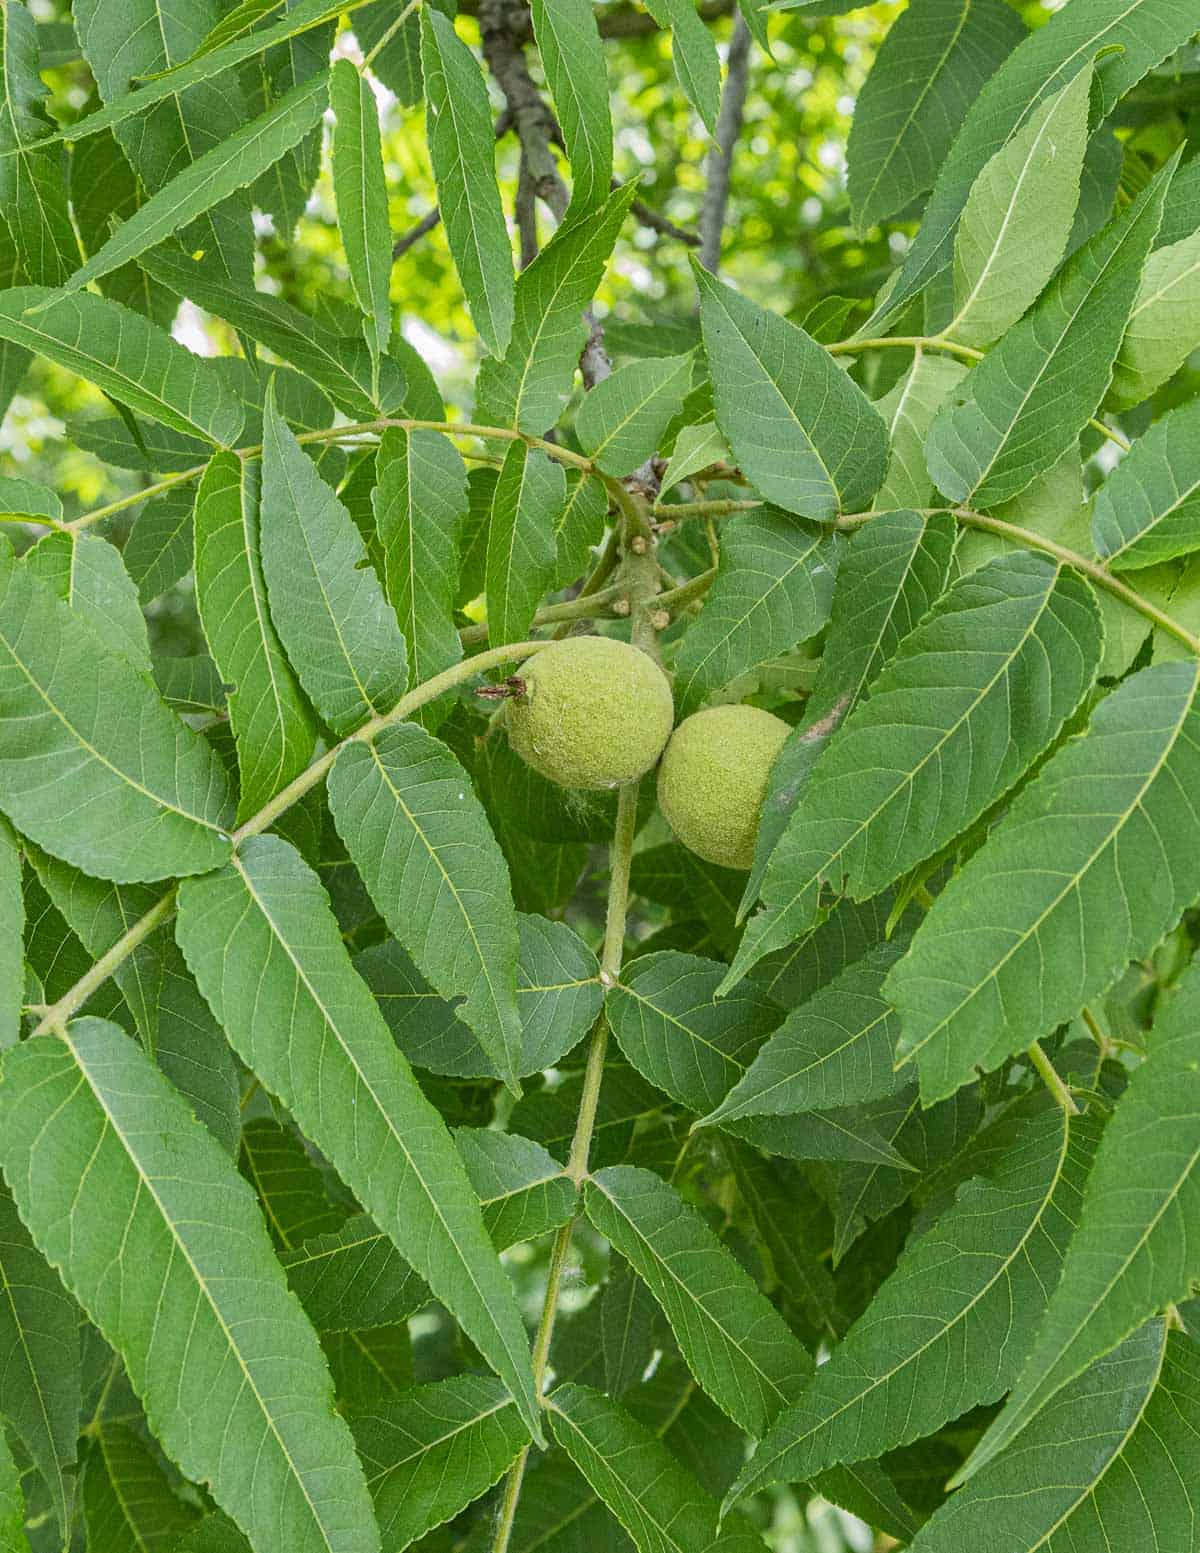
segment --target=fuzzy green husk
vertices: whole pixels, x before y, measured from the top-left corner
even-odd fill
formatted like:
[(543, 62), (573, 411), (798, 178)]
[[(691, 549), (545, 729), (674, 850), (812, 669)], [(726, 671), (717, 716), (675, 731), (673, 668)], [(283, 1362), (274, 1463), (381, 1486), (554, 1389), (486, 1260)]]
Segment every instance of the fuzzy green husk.
[(663, 756), (658, 778), (658, 805), (676, 838), (687, 848), (708, 861), (731, 869), (748, 870), (752, 864), (760, 813), (772, 766), (791, 729), (783, 720), (759, 708), (730, 704), (695, 713), (676, 729)]

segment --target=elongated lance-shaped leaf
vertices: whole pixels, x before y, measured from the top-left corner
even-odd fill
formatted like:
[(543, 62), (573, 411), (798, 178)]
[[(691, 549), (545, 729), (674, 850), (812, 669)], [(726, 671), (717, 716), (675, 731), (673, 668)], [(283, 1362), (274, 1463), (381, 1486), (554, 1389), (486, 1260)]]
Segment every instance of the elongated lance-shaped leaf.
[(757, 899), (768, 860), (799, 802), (817, 758), (859, 698), (936, 601), (946, 584), (956, 536), (954, 522), (947, 513), (923, 514), (904, 510), (884, 513), (853, 536), (840, 553), (825, 648), (804, 721), (790, 735), (773, 765), (760, 816), (754, 862), (739, 909), (744, 912)]
[(967, 367), (953, 357), (918, 351), (909, 370), (876, 405), (888, 431), (890, 448), (886, 479), (873, 500), (875, 509), (924, 508), (933, 500), (934, 486), (925, 463), (925, 440), (937, 412), (966, 374)]
[(139, 262), (146, 271), (180, 297), (188, 297), (284, 359), (315, 382), (347, 414), (360, 420), (400, 409), (404, 399), (404, 374), (397, 362), (387, 358), (380, 363), (378, 395), (373, 384), (372, 363), (364, 341), (340, 337), (278, 297), (232, 282), (209, 260), (192, 258), (169, 242), (142, 256)]
[(699, 1553), (717, 1546), (732, 1553), (757, 1553), (764, 1545), (761, 1538), (738, 1516), (720, 1526), (718, 1505), (657, 1437), (619, 1404), (594, 1389), (569, 1382), (555, 1388), (547, 1402), (552, 1433), (596, 1493), (629, 1534), (639, 1553)]
[(893, 1066), (893, 1050), (899, 1031), (898, 1017), (882, 993), (882, 981), (905, 947), (894, 941), (877, 947), (792, 1013), (757, 1053), (746, 1073), (704, 1121), (707, 1125), (744, 1116), (768, 1114), (784, 1115), (884, 1098), (893, 1093), (900, 1082)]
[(671, 31), (673, 69), (678, 83), (710, 134), (715, 134), (721, 95), (721, 70), (714, 39), (698, 15), (692, 0), (654, 0), (647, 8), (658, 25)]
[(1146, 262), (1140, 286), (1116, 362), (1111, 393), (1111, 401), (1121, 407), (1140, 403), (1173, 376), (1200, 342), (1197, 310), (1200, 305), (1200, 231), (1193, 231), (1187, 238), (1156, 250)]
[(556, 523), (566, 503), (566, 482), (563, 467), (539, 448), (531, 448), (516, 440), (508, 448), (493, 494), (488, 531), (485, 583), (489, 637), (495, 643), (527, 639), (534, 615), (553, 578), (557, 563)]
[(462, 650), (453, 615), (459, 572), (459, 537), (467, 511), (467, 479), (462, 457), (448, 438), (437, 432), (392, 428), (384, 433), (375, 459), (379, 478), (372, 500), (387, 595), (400, 621), (407, 648), (410, 686), (422, 683), (461, 659)]
[(600, 543), (604, 533), (609, 498), (603, 482), (598, 475), (572, 471), (567, 474), (567, 495), (565, 504), (555, 522), (556, 562), (553, 586), (557, 588), (569, 584), (588, 568), (592, 549)]
[(47, 91), (40, 77), (37, 26), (29, 10), (18, 0), (8, 0), (0, 9), (0, 189), (0, 199), (24, 274), (37, 284), (60, 286), (78, 262), (78, 246), (71, 223), (60, 155), (38, 149), (37, 144), (51, 128), (42, 103)]
[(572, 176), (571, 217), (586, 213), (607, 199), (612, 179), (613, 141), (607, 62), (593, 11), (587, 0), (532, 0), (531, 13), (535, 39), (563, 135)]
[(229, 853), (228, 825), (232, 817), (226, 781), (218, 759), (202, 739), (165, 708), (148, 682), (123, 657), (99, 651), (94, 635), (47, 586), (16, 561), (6, 541), (0, 544), (0, 803), (12, 822), (38, 844), (93, 874), (125, 881), (178, 876), (217, 866)]
[(240, 775), (239, 819), (254, 814), (306, 765), (312, 754), (316, 732), (314, 719), (284, 653), (270, 617), (259, 546), (259, 466), (229, 453), (219, 453), (211, 460), (197, 490), (194, 523), (196, 595), (201, 622), (220, 675), (229, 685), (228, 704)]
[(350, 1423), (367, 1473), (385, 1553), (400, 1553), (426, 1532), (452, 1518), (495, 1483), (530, 1440), (513, 1400), (501, 1383), (492, 1377), (462, 1375), (411, 1389), (390, 1402), (370, 1410), (352, 1413)]
[(1085, 1119), (1070, 1124), (1060, 1107), (1047, 1102), (1036, 1115), (1027, 1104), (1001, 1125), (1004, 1146), (995, 1152), (990, 1172), (963, 1185), (953, 1206), (907, 1249), (866, 1310), (791, 1408), (781, 1413), (730, 1491), (726, 1504), (778, 1482), (804, 1481), (833, 1464), (870, 1459), (927, 1434), (974, 1406), (997, 1400), (1011, 1383), (1060, 1269), (1064, 1247), (1078, 1219), (1080, 1195), (1097, 1128)]
[(134, 521), (122, 552), (123, 565), (137, 587), (140, 602), (144, 605), (156, 598), (181, 579), (192, 564), (194, 553), (192, 520), (195, 494), (187, 487), (171, 490), (142, 507)]
[(89, 1553), (124, 1553), (133, 1548), (139, 1553), (167, 1553), (177, 1547), (179, 1539), (199, 1520), (199, 1511), (178, 1497), (147, 1444), (127, 1425), (105, 1423), (94, 1434), (84, 1463), (82, 1497)]
[(991, 157), (1033, 116), (1041, 102), (1094, 60), (1098, 89), (1097, 123), (1107, 117), (1114, 106), (1146, 73), (1192, 37), (1195, 19), (1187, 0), (1085, 0), (1058, 10), (1043, 27), (1035, 29), (1011, 54), (976, 95), (938, 175), (920, 227), (896, 281), (861, 331), (865, 335), (877, 335), (882, 321), (892, 317), (950, 266), (955, 230), (974, 181)]
[(176, 233), (180, 227), (230, 195), (250, 185), (319, 123), (328, 99), (328, 81), (317, 76), (299, 86), (185, 168), (120, 224), (109, 240), (63, 285), (67, 295), (110, 273)]
[(375, 1553), (379, 1546), (366, 1487), (346, 1425), (334, 1414), (332, 1386), (315, 1335), (287, 1291), (249, 1187), (134, 1042), (105, 1020), (85, 1019), (6, 1054), (0, 1093), (0, 1153), (6, 1178), (37, 1243), (100, 1330), (116, 1347), (162, 1444), (188, 1477), (205, 1484), (244, 1530), (258, 1553), (277, 1546), (281, 1528), (289, 1547), (309, 1553)]
[(612, 1166), (596, 1172), (584, 1186), (584, 1205), (588, 1218), (643, 1279), (667, 1316), (683, 1356), (701, 1386), (724, 1411), (750, 1433), (760, 1436), (780, 1410), (795, 1399), (812, 1370), (812, 1359), (754, 1283), (694, 1210), (687, 1206), (672, 1187), (650, 1171), (630, 1166)]
[(25, 987), (25, 972), (23, 934), (25, 921), (24, 902), (21, 885), (21, 856), (17, 838), (6, 819), (0, 817), (0, 1051), (15, 1044), (19, 1038)]
[(474, 1194), (440, 1116), (422, 1094), (366, 988), (354, 971), (319, 881), (291, 846), (277, 837), (251, 839), (228, 867), (181, 891), (177, 934), (198, 982), (241, 1057), (288, 1106), (307, 1136), (321, 1149), (408, 1260), (447, 1305), (517, 1397), (527, 1418), (537, 1419), (529, 1359), (515, 1297), (485, 1233)]
[(116, 303), (92, 294), (58, 297), (39, 286), (20, 286), (0, 292), (0, 339), (11, 341), (83, 377), (121, 403), (171, 427), (219, 445), (232, 446), (242, 428), (245, 407), (213, 362), (192, 354), (151, 321)]
[(333, 66), (330, 81), (330, 103), (336, 118), (332, 147), (334, 188), (339, 226), (355, 296), (364, 315), (368, 345), (376, 356), (386, 351), (391, 331), (389, 286), (392, 263), (392, 243), (377, 109), (372, 88), (350, 59), (338, 59)]
[(261, 546), (271, 617), (304, 689), (323, 718), (340, 734), (352, 731), (374, 715), (390, 710), (407, 685), (406, 645), (397, 620), (367, 559), (365, 547), (352, 519), (322, 478), (280, 415), (270, 390), (265, 408), (261, 516)]
[(798, 1188), (800, 1177), (786, 1165), (768, 1161), (753, 1149), (730, 1145), (729, 1152), (739, 1195), (762, 1242), (769, 1253), (777, 1282), (777, 1296), (785, 1299), (795, 1322), (795, 1312), (802, 1312), (813, 1339), (827, 1340), (838, 1336), (835, 1284), (822, 1258), (822, 1247), (813, 1239), (808, 1241), (798, 1222), (798, 1203), (804, 1203)]
[(684, 717), (732, 679), (772, 657), (789, 650), (817, 633), (828, 619), (842, 544), (840, 536), (769, 510), (743, 514), (723, 526), (719, 573), (698, 620), (687, 630), (676, 664), (675, 695), (680, 715)]
[(151, 657), (146, 624), (135, 587), (124, 566), (120, 551), (96, 534), (73, 532), (48, 533), (25, 553), (24, 564), (53, 590), (92, 631), (101, 649), (116, 652), (135, 668), (148, 673), (151, 669)]
[(65, 1541), (68, 1536), (75, 1488), (73, 1471), (80, 1423), (81, 1387), (78, 1309), (55, 1273), (35, 1247), (8, 1192), (0, 1185), (0, 1406), (0, 1417), (11, 1425), (44, 1480)]
[(337, 829), (381, 914), (421, 971), (443, 997), (464, 997), (459, 1012), (507, 1081), (514, 1082), (520, 1065), (522, 1033), (516, 1002), (516, 969), (519, 947), (517, 920), (504, 858), (465, 771), (445, 746), (411, 723), (387, 728), (370, 743), (355, 742), (342, 749), (328, 780), (329, 801)]
[(242, 1128), (238, 1163), (240, 1171), (253, 1186), (274, 1244), (283, 1253), (293, 1250), (309, 1238), (338, 1231), (347, 1217), (345, 1209), (331, 1202), (320, 1168), (313, 1162), (300, 1136), (272, 1118), (260, 1116), (247, 1119)]
[(818, 520), (833, 519), (838, 513), (865, 508), (883, 481), (888, 459), (888, 434), (878, 411), (823, 347), (803, 330), (728, 288), (694, 262), (705, 351), (713, 380), (717, 421), (746, 477), (769, 499), (787, 511)]
[(929, 189), (978, 91), (1026, 34), (1018, 17), (1000, 0), (916, 0), (888, 30), (858, 98), (847, 146), (848, 190), (854, 222), (860, 232), (898, 212)]
[(563, 226), (521, 275), (516, 286), (512, 338), (502, 358), (490, 358), (482, 362), (476, 386), (478, 414), (489, 423), (512, 426), (528, 434), (541, 435), (557, 422), (571, 394), (578, 360), (589, 331), (582, 315), (596, 292), (636, 189), (629, 183), (609, 196), (603, 205), (587, 216)]
[(1089, 585), (1045, 556), (1016, 550), (959, 580), (911, 636), (823, 752), (767, 865), (761, 892), (766, 909), (761, 928), (753, 920), (726, 984), (734, 982), (767, 950), (791, 941), (816, 924), (823, 885), (861, 900), (871, 897), (962, 832), (1023, 775), (1080, 704), (1097, 671), (1103, 641), (1099, 613)]
[(46, 486), (14, 476), (0, 476), (0, 512), (8, 516), (25, 518), (38, 523), (48, 518), (56, 525), (61, 522), (63, 515), (61, 499)]
[(1200, 1346), (1184, 1334), (1170, 1332), (1156, 1319), (1087, 1371), (967, 1488), (953, 1495), (934, 1515), (911, 1544), (914, 1553), (956, 1553), (964, 1547), (987, 1547), (990, 1553), (1107, 1553), (1116, 1549), (1152, 1548), (1179, 1553), (1194, 1547), (1200, 1504), (1195, 1468), (1200, 1422)]
[(617, 1254), (610, 1252), (608, 1277), (600, 1296), (600, 1318), (606, 1392), (615, 1397), (620, 1395), (641, 1379), (652, 1362), (656, 1346), (657, 1307), (647, 1287)]
[[(434, 1298), (428, 1286), (401, 1257), (392, 1242), (367, 1215), (355, 1215), (333, 1233), (311, 1237), (297, 1250), (282, 1257), (290, 1283), (315, 1325), (323, 1331), (364, 1329), (403, 1321)], [(519, 1135), (464, 1128), (455, 1133), (455, 1141), (480, 1205), (484, 1223), (498, 1252), (562, 1226), (575, 1210), (576, 1188), (561, 1166), (543, 1147)]]
[(999, 338), (1038, 296), (1061, 259), (1073, 226), (1088, 135), (1088, 110), (1092, 73), (1090, 66), (1078, 72), (1064, 88), (1044, 100), (1027, 123), (991, 159), (975, 180), (957, 231), (954, 265), (955, 316), (945, 333), (967, 344), (982, 347)]
[(434, 9), (421, 9), (421, 53), (426, 99), (426, 134), (448, 242), (477, 330), (493, 357), (504, 356), (513, 330), (514, 288), (511, 248), (495, 176), (494, 131), (485, 82), (472, 52), (456, 34), (452, 21)]
[(1200, 1275), (1200, 1075), (1196, 1063), (1196, 994), (1200, 986), (1200, 967), (1193, 966), (1159, 1009), (1148, 1055), (1136, 1071), (1104, 1135), (1085, 1191), (1080, 1226), (1069, 1248), (1063, 1272), (1020, 1377), (1005, 1408), (970, 1460), (968, 1476), (990, 1461), (1061, 1388), (1167, 1304), (1183, 1300)]
[(1143, 434), (1097, 492), (1093, 503), (1092, 532), (1098, 555), (1117, 571), (1159, 563), (1200, 549), (1200, 400), (1194, 400), (1168, 412)]
[(655, 452), (659, 441), (673, 417), (679, 412), (691, 382), (693, 358), (691, 354), (683, 356), (665, 357), (630, 363), (600, 382), (587, 394), (576, 418), (575, 430), (582, 446), (601, 470), (614, 477), (630, 474)]
[[(909, 952), (891, 971), (886, 991), (902, 1014), (901, 1060), (917, 1062), (925, 1103), (954, 1092), (977, 1068), (984, 1072), (1055, 1028), (1112, 984), (1129, 960), (1149, 952), (1200, 893), (1200, 717), (1195, 702), (1200, 665), (1191, 661), (1152, 665), (1129, 678), (1095, 710), (1085, 737), (1073, 741), (1050, 760), (920, 924)], [(1111, 903), (1119, 898), (1128, 909), (1113, 913)]]
[(0, 1549), (5, 1553), (28, 1553), (29, 1545), (24, 1533), (25, 1509), (18, 1471), (2, 1429), (0, 1432)]
[(1071, 449), (1105, 394), (1148, 253), (1161, 219), (1162, 204), (1175, 164), (1174, 158), (1137, 200), (1072, 256), (1035, 306), (968, 375), (936, 417), (926, 443), (927, 465), (937, 487), (951, 500), (988, 508), (1014, 497)]

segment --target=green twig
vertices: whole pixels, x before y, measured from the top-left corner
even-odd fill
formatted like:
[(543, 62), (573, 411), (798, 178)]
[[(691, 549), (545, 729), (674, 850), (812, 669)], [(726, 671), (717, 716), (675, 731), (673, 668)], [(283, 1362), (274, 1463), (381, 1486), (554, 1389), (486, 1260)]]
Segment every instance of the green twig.
[(1059, 1105), (1070, 1115), (1079, 1114), (1079, 1108), (1072, 1096), (1069, 1088), (1057, 1072), (1038, 1040), (1034, 1040), (1026, 1050), (1036, 1070)]

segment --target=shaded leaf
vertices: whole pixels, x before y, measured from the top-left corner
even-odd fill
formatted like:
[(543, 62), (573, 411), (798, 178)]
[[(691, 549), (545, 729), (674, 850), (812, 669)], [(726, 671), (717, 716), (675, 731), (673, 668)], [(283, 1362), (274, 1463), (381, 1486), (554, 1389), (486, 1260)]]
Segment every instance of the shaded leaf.
[(1156, 248), (1147, 261), (1115, 365), (1111, 394), (1112, 401), (1120, 408), (1142, 402), (1176, 373), (1200, 342), (1200, 331), (1196, 322), (1200, 301), (1200, 230), (1175, 244)]
[(24, 273), (33, 282), (53, 287), (61, 285), (78, 262), (78, 248), (70, 218), (60, 152), (38, 150), (37, 143), (52, 128), (42, 102), (48, 91), (40, 78), (38, 32), (33, 16), (19, 0), (6, 0), (0, 11), (0, 140), (0, 203)]
[(1168, 412), (1135, 441), (1128, 455), (1119, 463), (1095, 495), (1091, 528), (1097, 554), (1115, 570), (1121, 571), (1165, 561), (1200, 548), (1200, 400), (1194, 400)]
[(105, 1424), (95, 1434), (84, 1465), (82, 1498), (89, 1553), (126, 1553), (133, 1548), (139, 1553), (173, 1553), (181, 1536), (200, 1518), (197, 1510), (177, 1497), (147, 1445), (127, 1426)]
[(488, 531), (485, 583), (489, 639), (494, 644), (527, 640), (535, 613), (554, 576), (557, 563), (556, 523), (566, 503), (566, 481), (562, 466), (542, 450), (515, 440), (507, 450), (493, 494)]
[(890, 452), (885, 481), (873, 501), (874, 508), (881, 510), (927, 506), (933, 498), (933, 483), (925, 463), (925, 442), (936, 413), (967, 373), (967, 367), (954, 357), (918, 352), (909, 370), (882, 399), (876, 401), (876, 408), (884, 421), (890, 438)]
[(150, 647), (137, 593), (124, 567), (121, 553), (99, 535), (75, 532), (48, 533), (25, 553), (24, 564), (56, 593), (92, 632), (101, 648), (115, 652), (138, 670), (147, 672), (151, 669)]
[(21, 885), (21, 858), (18, 839), (5, 819), (0, 818), (0, 1051), (15, 1044), (19, 1038), (25, 987), (25, 969), (23, 937), (25, 914)]

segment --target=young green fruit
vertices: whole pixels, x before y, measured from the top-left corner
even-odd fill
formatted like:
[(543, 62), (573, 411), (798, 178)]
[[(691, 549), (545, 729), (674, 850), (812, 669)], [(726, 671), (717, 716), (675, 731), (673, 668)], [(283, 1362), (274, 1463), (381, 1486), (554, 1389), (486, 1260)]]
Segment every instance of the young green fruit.
[(671, 732), (674, 710), (671, 688), (661, 668), (643, 651), (614, 639), (582, 635), (557, 642), (528, 660), (519, 672), (525, 690), (506, 703), (505, 719), (511, 746), (532, 768), (551, 780), (567, 788), (610, 789), (639, 778), (656, 763)]
[(726, 705), (695, 713), (677, 727), (667, 746), (658, 774), (658, 805), (678, 841), (705, 860), (731, 869), (748, 870), (752, 864), (760, 813), (773, 763), (791, 730), (787, 723), (764, 710), (744, 705)]

